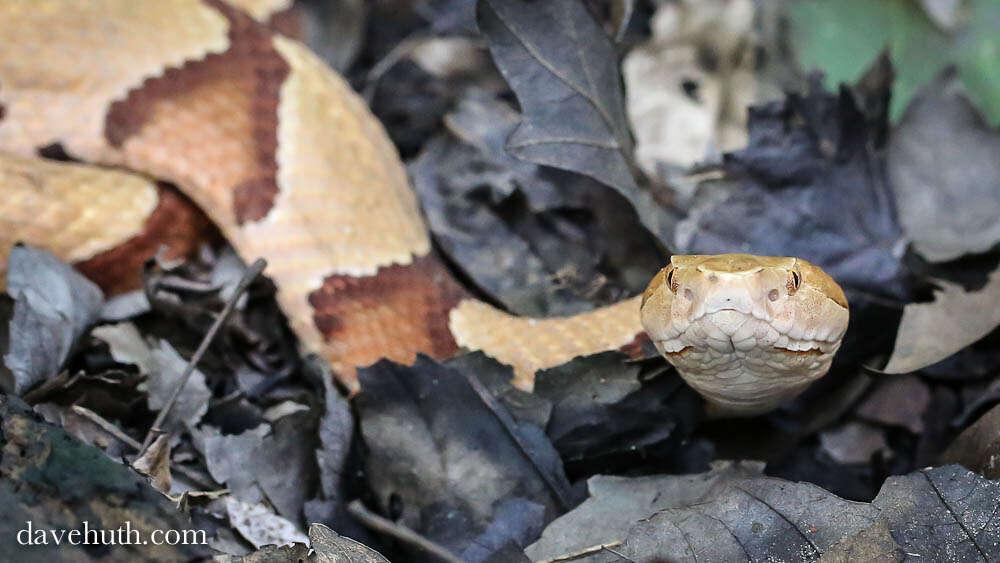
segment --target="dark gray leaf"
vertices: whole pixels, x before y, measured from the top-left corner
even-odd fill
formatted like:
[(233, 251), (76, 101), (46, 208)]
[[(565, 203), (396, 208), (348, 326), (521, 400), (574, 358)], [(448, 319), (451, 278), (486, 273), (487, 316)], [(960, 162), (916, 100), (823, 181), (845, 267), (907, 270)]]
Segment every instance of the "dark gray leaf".
[[(718, 478), (709, 492), (683, 506), (668, 508), (633, 523), (623, 544), (615, 550), (635, 562), (672, 561), (814, 561), (823, 556), (825, 561), (857, 560), (847, 555), (877, 554), (877, 558), (860, 560), (896, 561), (904, 554), (926, 561), (993, 561), (1000, 558), (1000, 483), (986, 479), (959, 466), (955, 465), (921, 470), (888, 479), (872, 503), (849, 502), (809, 483), (796, 483), (772, 477), (733, 475)], [(597, 554), (586, 558), (587, 563), (618, 561), (613, 555)], [(663, 476), (664, 481), (712, 477), (712, 473), (695, 476)], [(588, 510), (590, 500), (552, 525), (571, 520), (575, 512)], [(591, 532), (596, 525), (592, 521), (576, 530), (581, 536)]]
[[(420, 355), (411, 368), (383, 360), (358, 372), (362, 391), (356, 398), (362, 435), (369, 452), (365, 461), (369, 482), (383, 510), (393, 507), (398, 522), (461, 554), (501, 516), (497, 511), (502, 500), (518, 497), (544, 507), (544, 522), (561, 512), (564, 497), (569, 489), (558, 456), (541, 429), (534, 425), (515, 422), (498, 403), (488, 407), (470, 384), (469, 376), (452, 367), (443, 366)], [(513, 532), (532, 529), (533, 511), (514, 511), (529, 520), (518, 523), (505, 519), (503, 527)], [(493, 545), (505, 544), (493, 535)]]
[(924, 429), (924, 415), (931, 401), (931, 390), (923, 380), (915, 375), (894, 376), (883, 377), (874, 389), (856, 409), (857, 415), (863, 419), (885, 425), (905, 427), (915, 434), (921, 434)]
[[(180, 356), (167, 340), (160, 340), (152, 349), (152, 355), (149, 360), (148, 399), (149, 408), (154, 411), (158, 411), (166, 406), (190, 361)], [(164, 429), (171, 431), (196, 425), (208, 410), (208, 403), (212, 395), (207, 386), (204, 374), (199, 370), (195, 369), (185, 384), (163, 424)]]
[(888, 458), (890, 453), (883, 429), (863, 422), (852, 421), (840, 426), (821, 432), (819, 436), (822, 451), (828, 455), (839, 464), (856, 464), (867, 463), (875, 454), (880, 452)]
[(301, 411), (279, 418), (273, 425), (272, 432), (263, 438), (252, 465), (243, 469), (254, 475), (258, 484), (277, 513), (296, 524), (301, 526), (303, 505), (312, 493), (318, 480), (315, 463), (316, 442), (315, 433), (317, 425), (315, 417), (311, 411)]
[(520, 0), (480, 0), (477, 6), (477, 19), (480, 30), (487, 38), (495, 62), (517, 96), (523, 112), (521, 124), (508, 139), (507, 151), (522, 159), (588, 175), (618, 190), (631, 202), (644, 225), (663, 242), (670, 241), (673, 227), (670, 217), (646, 192), (639, 189), (632, 174), (632, 141), (625, 112), (616, 51), (610, 39), (578, 0), (550, 0), (543, 2)]
[(885, 124), (885, 114), (869, 115), (858, 103), (859, 96), (844, 87), (838, 95), (828, 94), (815, 85), (809, 95), (789, 95), (786, 100), (751, 107), (749, 118), (749, 143), (747, 149), (726, 155), (723, 167), (731, 182), (701, 185), (696, 210), (678, 227), (677, 244), (679, 251), (694, 253), (746, 252), (764, 255), (799, 256), (820, 266), (849, 292), (853, 291), (908, 299), (907, 272), (901, 262), (905, 242), (897, 220), (892, 194), (887, 185), (879, 143)]
[(250, 505), (256, 505), (264, 499), (284, 518), (297, 525), (301, 524), (303, 507), (315, 488), (318, 480), (315, 461), (316, 447), (316, 421), (312, 411), (298, 411), (279, 418), (270, 426), (263, 424), (239, 434), (222, 434), (217, 428), (207, 425), (191, 430), (195, 445), (205, 458), (205, 464), (212, 478), (228, 487), (239, 500)]
[(524, 551), (533, 560), (546, 559), (573, 552), (592, 546), (624, 540), (630, 529), (636, 522), (666, 508), (687, 506), (701, 502), (712, 493), (717, 485), (738, 477), (758, 475), (763, 469), (763, 464), (750, 462), (741, 464), (722, 462), (708, 473), (682, 476), (649, 476), (632, 478), (600, 475), (592, 477), (587, 481), (590, 497), (572, 511), (552, 522), (545, 530), (539, 540)]
[(967, 291), (959, 285), (939, 280), (941, 290), (935, 292), (935, 301), (925, 303), (910, 303), (905, 306), (892, 353), (884, 369), (888, 373), (905, 373), (912, 372), (945, 359), (988, 335), (1000, 325), (1000, 309), (996, 305), (1000, 296), (1000, 268), (991, 273), (985, 286), (976, 291)]
[(9, 324), (10, 343), (3, 361), (12, 374), (14, 381), (0, 381), (0, 385), (7, 391), (20, 394), (38, 382), (56, 375), (69, 355), (76, 341), (88, 326), (98, 318), (103, 301), (103, 294), (97, 286), (79, 274), (48, 251), (17, 244), (11, 251), (8, 261), (7, 292), (15, 301), (14, 312)]
[(459, 33), (476, 33), (476, 27), (475, 16), (476, 0), (417, 0), (413, 9), (430, 22), (435, 31), (440, 35)]
[[(539, 211), (554, 205), (565, 205), (556, 185), (540, 176), (539, 166), (512, 158), (502, 151), (503, 138), (513, 129), (515, 117), (509, 108), (485, 95), (473, 93), (465, 97), (451, 116), (452, 129), (467, 136), (464, 143), (451, 135), (443, 135), (431, 139), (409, 169), (430, 225), (444, 252), (484, 290), (517, 314), (535, 316), (566, 315), (588, 310), (591, 303), (565, 288), (556, 287), (553, 281), (558, 270), (569, 265), (592, 270), (602, 254), (571, 240), (558, 245), (551, 261), (532, 240), (524, 238), (507, 223), (499, 207), (520, 189), (528, 196), (527, 205)], [(533, 210), (519, 209), (522, 218), (532, 215)]]
[(367, 4), (364, 0), (334, 0), (326, 2), (300, 2), (294, 6), (304, 12), (299, 20), (302, 26), (302, 38), (307, 45), (333, 68), (340, 72), (345, 72), (360, 52), (364, 40), (368, 13)]
[(557, 316), (573, 314), (640, 292), (665, 259), (651, 236), (634, 226), (637, 219), (629, 203), (617, 193), (589, 177), (514, 158), (504, 150), (504, 141), (517, 125), (518, 116), (505, 102), (478, 88), (465, 91), (456, 108), (444, 117), (448, 131), (429, 140), (408, 167), (432, 231), (443, 250), (477, 286), (512, 312), (530, 316)]
[(720, 492), (712, 500), (682, 508), (673, 508), (662, 511), (633, 527), (620, 551), (636, 561), (649, 561), (654, 554), (672, 561), (770, 561), (808, 561), (817, 559), (821, 554), (846, 535), (852, 535), (870, 526), (878, 516), (878, 510), (870, 505), (844, 500), (812, 484), (794, 483), (771, 477), (736, 478), (723, 485)]
[(628, 357), (619, 352), (606, 352), (572, 360), (561, 366), (540, 372), (536, 376), (534, 393), (552, 403), (552, 415), (545, 430), (566, 462), (599, 458), (627, 460), (630, 456), (645, 455), (644, 450), (656, 446), (661, 455), (666, 452), (676, 453), (676, 446), (689, 437), (695, 425), (699, 401), (693, 391), (671, 372), (640, 383), (640, 366), (625, 363)]
[(550, 402), (536, 393), (524, 391), (513, 386), (510, 382), (514, 376), (512, 367), (500, 363), (479, 351), (455, 357), (445, 363), (449, 366), (475, 377), (489, 393), (501, 401), (514, 418), (522, 422), (530, 422), (541, 428), (545, 428), (551, 416), (552, 406)]
[(935, 79), (921, 89), (906, 110), (888, 145), (888, 171), (899, 208), (900, 220), (917, 251), (929, 260), (937, 262), (953, 259), (967, 253), (985, 252), (1000, 241), (1000, 140), (1000, 132), (988, 127), (967, 96), (953, 68), (940, 72)]
[(318, 433), (321, 447), (315, 451), (320, 471), (320, 482), (324, 497), (328, 499), (338, 499), (344, 463), (348, 455), (354, 430), (354, 419), (348, 402), (339, 392), (333, 382), (334, 378), (328, 370), (320, 370), (325, 398), (325, 410), (319, 424)]
[(988, 480), (958, 465), (918, 470), (908, 475), (889, 477), (872, 503), (890, 522), (890, 528), (896, 541), (908, 554), (920, 556), (922, 561), (996, 561), (1000, 559), (1000, 483)]
[(206, 467), (215, 481), (228, 487), (237, 498), (249, 504), (255, 504), (261, 502), (263, 495), (252, 472), (247, 469), (253, 466), (255, 454), (259, 449), (270, 429), (268, 425), (262, 424), (257, 427), (239, 434), (224, 435), (215, 427), (204, 425), (200, 428), (191, 430), (194, 445), (203, 455)]
[(495, 511), (493, 520), (482, 534), (474, 540), (466, 550), (461, 554), (461, 558), (468, 563), (484, 563), (496, 556), (508, 545), (516, 546), (519, 553), (521, 547), (529, 543), (540, 534), (545, 522), (545, 506), (520, 498), (511, 498), (500, 502)]

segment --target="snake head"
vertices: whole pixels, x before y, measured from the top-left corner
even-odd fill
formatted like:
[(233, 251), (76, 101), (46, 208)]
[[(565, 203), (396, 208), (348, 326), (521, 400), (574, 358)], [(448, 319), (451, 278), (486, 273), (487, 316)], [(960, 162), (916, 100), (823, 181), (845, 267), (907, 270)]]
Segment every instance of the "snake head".
[(670, 264), (656, 275), (644, 293), (641, 306), (641, 322), (660, 351), (692, 386), (723, 411), (739, 414), (752, 414), (768, 410), (802, 390), (814, 379), (826, 373), (848, 325), (848, 305), (842, 289), (820, 268), (802, 259), (786, 257), (768, 257), (740, 254), (718, 255), (674, 255)]

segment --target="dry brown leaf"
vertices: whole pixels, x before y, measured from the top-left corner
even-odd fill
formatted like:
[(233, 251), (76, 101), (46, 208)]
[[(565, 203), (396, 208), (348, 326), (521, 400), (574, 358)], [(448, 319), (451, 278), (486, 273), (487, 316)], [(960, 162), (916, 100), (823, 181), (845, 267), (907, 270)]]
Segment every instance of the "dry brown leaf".
[(309, 535), (312, 548), (315, 552), (315, 562), (320, 563), (340, 563), (344, 562), (359, 563), (390, 563), (387, 559), (375, 550), (347, 537), (340, 535), (325, 525), (318, 523), (314, 523), (309, 526)]
[(151, 485), (162, 494), (167, 495), (170, 491), (172, 481), (170, 470), (170, 434), (161, 434), (145, 451), (142, 456), (132, 462), (132, 467), (139, 473), (148, 477)]
[[(641, 167), (650, 175), (658, 175), (663, 164), (685, 168), (723, 151), (740, 148), (746, 144), (746, 106), (758, 99), (760, 87), (754, 73), (754, 3), (748, 0), (714, 0), (664, 3), (658, 10), (652, 22), (653, 37), (650, 42), (633, 50), (626, 56), (622, 67), (627, 96), (627, 110), (636, 138), (636, 157)], [(705, 53), (711, 53), (712, 64), (705, 64)]]
[(308, 544), (309, 540), (294, 523), (276, 514), (269, 508), (263, 504), (252, 505), (230, 496), (225, 498), (225, 506), (231, 524), (239, 533), (257, 549), (268, 544), (279, 545), (289, 545), (297, 543)]
[(939, 463), (943, 464), (952, 463), (958, 463), (990, 479), (1000, 478), (1000, 406), (994, 407), (961, 433), (940, 456)]
[(883, 372), (895, 374), (912, 372), (942, 360), (984, 337), (1000, 324), (1000, 268), (991, 274), (985, 286), (977, 291), (966, 291), (959, 285), (940, 281), (941, 290), (936, 292), (934, 302), (909, 304), (904, 309), (893, 352)]

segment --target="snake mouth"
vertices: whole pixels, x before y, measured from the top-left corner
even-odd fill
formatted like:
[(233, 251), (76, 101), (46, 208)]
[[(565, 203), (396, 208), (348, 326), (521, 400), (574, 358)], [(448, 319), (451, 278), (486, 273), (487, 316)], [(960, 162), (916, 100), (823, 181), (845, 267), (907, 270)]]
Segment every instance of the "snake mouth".
[(824, 352), (818, 347), (809, 348), (804, 350), (796, 350), (783, 347), (773, 346), (774, 349), (789, 355), (802, 357), (815, 356), (821, 356)]
[(677, 351), (671, 352), (666, 352), (665, 355), (671, 358), (676, 358), (681, 357), (688, 352), (694, 349), (694, 346), (688, 345)]

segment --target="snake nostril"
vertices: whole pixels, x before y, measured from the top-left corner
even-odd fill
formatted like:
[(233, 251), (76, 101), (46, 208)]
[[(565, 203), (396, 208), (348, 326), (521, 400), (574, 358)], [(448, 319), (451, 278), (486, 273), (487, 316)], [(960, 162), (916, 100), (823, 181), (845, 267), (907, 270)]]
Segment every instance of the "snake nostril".
[(773, 302), (777, 300), (779, 296), (779, 293), (777, 289), (773, 289), (769, 291), (768, 295), (768, 299)]
[(684, 293), (685, 298), (690, 301), (694, 301), (694, 295), (690, 288), (685, 288)]

